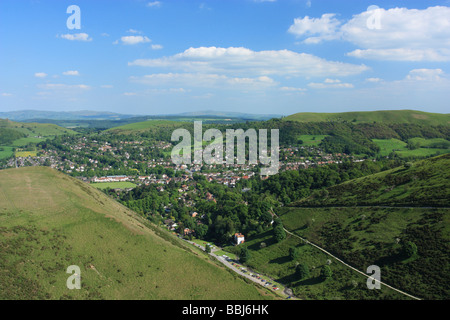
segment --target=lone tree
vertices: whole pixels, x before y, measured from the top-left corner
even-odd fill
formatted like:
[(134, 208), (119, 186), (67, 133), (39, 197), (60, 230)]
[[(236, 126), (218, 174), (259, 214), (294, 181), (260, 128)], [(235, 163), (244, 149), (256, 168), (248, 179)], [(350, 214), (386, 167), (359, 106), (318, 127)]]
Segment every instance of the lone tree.
[(332, 272), (330, 267), (328, 266), (330, 265), (324, 265), (322, 268), (320, 276), (324, 281), (332, 278)]
[(209, 254), (210, 252), (211, 254), (211, 248), (209, 244), (206, 244), (205, 247), (205, 252)]
[(286, 234), (284, 230), (282, 225), (280, 224), (278, 224), (274, 229), (274, 233), (275, 239), (277, 242), (281, 242), (282, 241), (286, 238)]
[(247, 248), (246, 247), (242, 247), (239, 256), (239, 261), (242, 263), (246, 263), (250, 258), (250, 254)]
[(300, 280), (302, 280), (309, 277), (310, 275), (309, 267), (305, 264), (299, 264), (296, 268), (296, 272)]
[(290, 247), (289, 252), (290, 259), (293, 261), (297, 260), (299, 257), (299, 250), (295, 247)]

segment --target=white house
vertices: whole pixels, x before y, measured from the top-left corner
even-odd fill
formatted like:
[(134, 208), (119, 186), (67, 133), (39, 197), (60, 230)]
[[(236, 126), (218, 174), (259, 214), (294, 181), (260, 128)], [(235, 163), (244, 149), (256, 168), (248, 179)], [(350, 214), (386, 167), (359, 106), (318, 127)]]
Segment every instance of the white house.
[(234, 235), (234, 239), (237, 246), (238, 245), (245, 242), (245, 237), (241, 233), (237, 233)]

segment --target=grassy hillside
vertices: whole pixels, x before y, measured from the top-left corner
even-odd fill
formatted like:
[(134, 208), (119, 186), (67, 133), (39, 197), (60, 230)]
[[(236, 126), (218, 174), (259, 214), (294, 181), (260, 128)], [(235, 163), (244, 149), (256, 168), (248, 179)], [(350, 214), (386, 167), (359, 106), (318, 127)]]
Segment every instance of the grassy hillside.
[[(280, 208), (277, 212), (286, 228), (298, 235), (305, 238), (322, 247), (359, 269), (363, 270), (371, 265), (378, 265), (382, 271), (382, 277), (388, 284), (422, 298), (429, 299), (448, 299), (450, 295), (450, 241), (450, 186), (449, 182), (450, 168), (450, 154), (412, 163), (406, 167), (402, 167), (357, 179), (317, 192), (309, 198), (298, 202), (289, 207)], [(415, 243), (418, 253), (409, 256), (405, 250), (405, 245), (409, 242)]]
[[(177, 238), (149, 224), (134, 213), (111, 199), (93, 187), (48, 168), (28, 167), (28, 168), (0, 170), (0, 299), (258, 299), (272, 297), (268, 292), (259, 290), (213, 262), (202, 253), (189, 251)], [(71, 265), (78, 265), (81, 270), (81, 290), (69, 290), (66, 286), (68, 275), (65, 270)]]
[(3, 130), (9, 136), (11, 136), (11, 139), (5, 139), (9, 141), (5, 141), (0, 143), (2, 145), (13, 147), (20, 147), (25, 146), (30, 143), (38, 143), (47, 139), (48, 138), (52, 138), (56, 136), (63, 135), (73, 135), (77, 133), (72, 130), (65, 128), (52, 124), (30, 123), (25, 123), (15, 122), (4, 119), (0, 119), (0, 132)]
[(310, 197), (293, 204), (293, 206), (370, 206), (374, 205), (381, 206), (400, 206), (423, 207), (433, 206), (442, 207), (450, 207), (450, 154), (444, 155), (408, 164), (404, 166), (372, 175), (349, 181), (345, 183), (331, 187), (325, 190), (317, 192)]
[(450, 114), (440, 114), (409, 110), (397, 110), (393, 111), (382, 111), (360, 112), (332, 113), (299, 113), (283, 118), (284, 121), (313, 122), (343, 121), (359, 123), (364, 122), (398, 123), (422, 124), (435, 125), (446, 125), (450, 124)]
[[(247, 263), (250, 269), (254, 269), (263, 274), (269, 275), (278, 282), (283, 284), (293, 290), (294, 294), (301, 299), (312, 300), (380, 300), (386, 299), (393, 300), (400, 300), (408, 298), (384, 286), (381, 290), (368, 290), (366, 284), (367, 278), (339, 263), (313, 246), (307, 245), (295, 236), (288, 235), (286, 239), (279, 243), (275, 241), (272, 228), (267, 231), (248, 238), (244, 244), (237, 247), (227, 247), (226, 250), (237, 253), (238, 248), (245, 246), (249, 251), (251, 257)], [(325, 281), (320, 277), (321, 269), (331, 261), (330, 267), (333, 273), (333, 277)], [(298, 264), (307, 265), (310, 271), (310, 275), (302, 279), (295, 270)], [(290, 253), (291, 248), (296, 248), (298, 255), (297, 259), (291, 260)], [(292, 227), (286, 223), (285, 227)]]

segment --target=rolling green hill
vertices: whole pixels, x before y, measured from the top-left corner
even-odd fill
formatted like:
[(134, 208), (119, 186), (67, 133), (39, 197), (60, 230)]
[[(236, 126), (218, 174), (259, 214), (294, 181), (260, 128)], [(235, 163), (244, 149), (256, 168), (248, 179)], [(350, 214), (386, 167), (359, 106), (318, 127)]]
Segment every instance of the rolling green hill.
[[(271, 294), (245, 282), (201, 253), (187, 248), (180, 240), (149, 223), (91, 186), (49, 168), (37, 167), (0, 170), (0, 299), (213, 299), (255, 299), (274, 298)], [(81, 271), (81, 290), (70, 290), (65, 286), (69, 275), (65, 270), (72, 265), (79, 266)]]
[(450, 114), (440, 114), (409, 110), (397, 110), (393, 111), (381, 111), (359, 112), (331, 113), (299, 113), (283, 118), (286, 121), (311, 122), (341, 122), (343, 121), (359, 123), (364, 122), (379, 122), (387, 124), (392, 123), (426, 124), (431, 125), (446, 125), (450, 124)]
[(37, 143), (43, 141), (48, 138), (52, 138), (56, 136), (65, 135), (73, 135), (77, 133), (72, 130), (52, 124), (30, 123), (15, 122), (5, 119), (0, 119), (0, 132), (4, 132), (4, 135), (8, 135), (12, 139), (6, 139), (7, 137), (2, 137), (5, 139), (0, 139), (0, 145), (15, 147), (21, 147), (26, 145), (29, 143)]
[[(449, 279), (450, 265), (450, 186), (449, 182), (450, 168), (450, 155), (443, 155), (350, 181), (316, 192), (308, 198), (277, 210), (285, 227), (297, 235), (305, 238), (322, 247), (361, 271), (372, 265), (380, 266), (383, 281), (397, 288), (424, 299), (447, 299), (450, 295)], [(411, 256), (406, 249), (410, 242), (416, 246), (417, 252)]]
[(434, 206), (441, 207), (450, 207), (450, 154), (444, 155), (408, 164), (406, 166), (397, 168), (346, 182), (316, 193), (310, 197), (294, 204), (294, 206), (370, 206), (374, 205), (381, 206), (399, 206), (422, 207)]

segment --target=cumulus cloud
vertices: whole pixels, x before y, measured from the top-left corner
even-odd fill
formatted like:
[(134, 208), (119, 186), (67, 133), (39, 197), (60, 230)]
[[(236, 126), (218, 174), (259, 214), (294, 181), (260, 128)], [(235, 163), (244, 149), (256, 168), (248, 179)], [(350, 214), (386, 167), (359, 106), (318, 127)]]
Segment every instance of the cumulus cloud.
[(302, 37), (307, 36), (308, 38), (303, 42), (312, 44), (321, 42), (325, 40), (329, 40), (338, 39), (339, 37), (338, 27), (340, 26), (341, 22), (337, 19), (335, 14), (323, 14), (321, 18), (311, 18), (308, 16), (301, 18), (294, 19), (294, 24), (289, 28), (288, 32), (292, 33), (298, 37)]
[(261, 76), (279, 75), (284, 76), (303, 76), (307, 77), (316, 76), (345, 76), (359, 74), (367, 70), (368, 66), (329, 61), (310, 54), (293, 52), (288, 50), (268, 51), (253, 51), (249, 49), (241, 47), (218, 48), (216, 47), (200, 47), (198, 48), (190, 48), (181, 53), (166, 57), (154, 59), (139, 59), (129, 63), (128, 66), (137, 66), (159, 68), (168, 68), (176, 70), (181, 70), (185, 72), (194, 72), (220, 74), (232, 74), (238, 76), (242, 75)]
[(64, 34), (59, 36), (60, 38), (72, 41), (92, 41), (92, 40), (87, 33), (80, 33), (76, 34)]
[(450, 61), (450, 7), (436, 6), (421, 10), (417, 9), (398, 8), (388, 9), (379, 8), (375, 9), (370, 8), (364, 12), (355, 15), (346, 22), (337, 20), (334, 14), (325, 14), (320, 18), (312, 19), (308, 17), (295, 19), (293, 24), (288, 31), (299, 37), (306, 37), (303, 43), (318, 43), (325, 40), (340, 39), (354, 44), (360, 48), (349, 52), (349, 56), (366, 59), (401, 61)]

